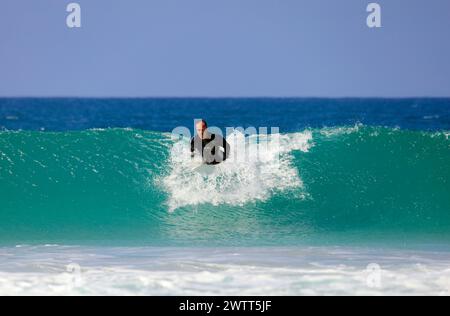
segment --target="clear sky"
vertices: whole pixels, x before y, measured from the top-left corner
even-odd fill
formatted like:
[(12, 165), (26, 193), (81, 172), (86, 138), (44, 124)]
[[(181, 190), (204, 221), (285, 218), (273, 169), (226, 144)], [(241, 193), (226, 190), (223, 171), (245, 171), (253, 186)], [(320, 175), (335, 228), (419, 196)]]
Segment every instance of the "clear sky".
[[(319, 97), (350, 96), (400, 97), (405, 96), (450, 96), (450, 0), (374, 0), (382, 6), (382, 29), (369, 29), (366, 24), (366, 6), (373, 0), (87, 0), (0, 0), (0, 96), (210, 96), (315, 96)], [(71, 2), (78, 2), (82, 9), (82, 29), (69, 29), (66, 25), (66, 6)]]

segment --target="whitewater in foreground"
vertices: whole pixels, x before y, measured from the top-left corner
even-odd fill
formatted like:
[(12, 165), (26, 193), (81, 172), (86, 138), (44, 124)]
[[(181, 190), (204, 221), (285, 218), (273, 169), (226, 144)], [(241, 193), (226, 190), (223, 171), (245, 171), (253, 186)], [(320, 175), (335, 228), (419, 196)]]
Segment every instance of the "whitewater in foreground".
[(439, 252), (396, 250), (371, 250), (363, 248), (319, 247), (245, 248), (121, 248), (69, 247), (48, 245), (39, 247), (25, 246), (0, 249), (0, 256), (7, 259), (0, 262), (0, 295), (228, 295), (450, 295), (450, 252)]

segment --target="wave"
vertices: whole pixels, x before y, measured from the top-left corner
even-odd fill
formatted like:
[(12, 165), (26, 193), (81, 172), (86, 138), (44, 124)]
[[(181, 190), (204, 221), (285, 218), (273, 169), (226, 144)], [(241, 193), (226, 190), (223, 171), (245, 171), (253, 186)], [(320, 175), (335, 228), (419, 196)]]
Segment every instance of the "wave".
[[(34, 243), (121, 243), (165, 245), (222, 243), (227, 245), (300, 243), (390, 239), (409, 242), (414, 239), (422, 241), (429, 235), (435, 240), (450, 240), (450, 145), (447, 132), (424, 132), (358, 125), (356, 126), (314, 129), (279, 136), (279, 146), (260, 151), (273, 140), (247, 137), (245, 143), (250, 154), (258, 153), (257, 159), (236, 162), (233, 156), (209, 174), (199, 174), (193, 170), (186, 141), (173, 141), (169, 134), (130, 129), (114, 129), (61, 132), (0, 131), (0, 244)], [(236, 133), (229, 140), (232, 145), (244, 136)]]

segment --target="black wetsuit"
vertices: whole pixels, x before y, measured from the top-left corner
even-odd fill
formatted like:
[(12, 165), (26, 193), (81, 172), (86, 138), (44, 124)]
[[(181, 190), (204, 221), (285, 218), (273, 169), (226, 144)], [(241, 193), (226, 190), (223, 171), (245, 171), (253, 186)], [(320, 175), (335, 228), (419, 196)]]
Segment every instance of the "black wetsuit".
[(201, 139), (198, 135), (191, 139), (191, 149), (192, 157), (196, 151), (202, 155), (203, 161), (206, 164), (211, 165), (215, 165), (219, 164), (224, 161), (229, 157), (230, 150), (230, 146), (222, 136), (214, 134), (210, 134), (210, 138), (205, 139)]

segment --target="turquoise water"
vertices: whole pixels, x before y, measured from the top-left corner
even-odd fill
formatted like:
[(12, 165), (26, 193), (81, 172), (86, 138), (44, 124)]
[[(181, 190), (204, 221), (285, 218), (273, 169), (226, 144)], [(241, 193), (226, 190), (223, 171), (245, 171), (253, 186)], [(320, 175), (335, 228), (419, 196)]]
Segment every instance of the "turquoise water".
[(47, 244), (131, 246), (231, 246), (389, 244), (407, 246), (428, 243), (446, 245), (450, 242), (450, 144), (448, 132), (414, 131), (389, 128), (354, 125), (341, 127), (306, 129), (296, 133), (282, 134), (281, 163), (228, 162), (209, 177), (193, 174), (182, 155), (186, 143), (173, 141), (167, 133), (128, 129), (111, 129), (58, 132), (14, 131), (0, 131), (0, 244), (7, 246), (22, 244)]

